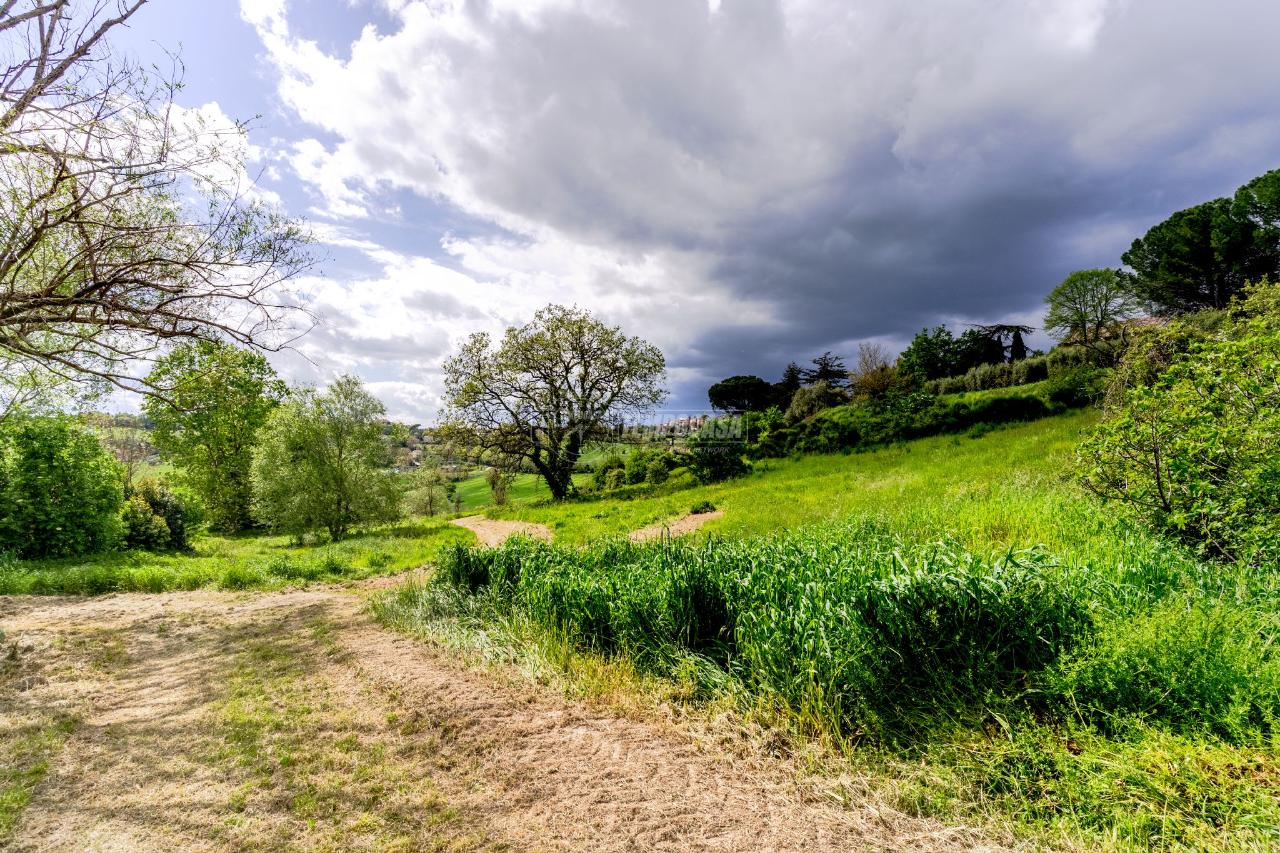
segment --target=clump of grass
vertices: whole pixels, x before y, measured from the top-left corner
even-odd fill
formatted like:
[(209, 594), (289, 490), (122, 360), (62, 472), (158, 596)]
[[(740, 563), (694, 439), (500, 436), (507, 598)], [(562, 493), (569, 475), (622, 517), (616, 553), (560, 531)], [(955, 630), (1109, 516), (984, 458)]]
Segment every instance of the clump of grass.
[(986, 691), (1019, 691), (1026, 674), (1041, 670), (1091, 628), (1080, 579), (1039, 552), (1009, 553), (993, 561), (964, 551), (951, 542), (909, 547), (877, 524), (831, 524), (754, 540), (637, 544), (615, 541), (584, 550), (517, 539), (498, 549), (453, 548), (442, 555), (442, 576), (469, 591), (483, 591), (502, 605), (565, 635), (588, 650), (628, 655), (648, 669), (671, 672), (693, 655), (723, 667), (759, 693), (783, 704), (820, 731), (837, 736), (883, 724), (885, 713), (978, 697)]
[(77, 725), (77, 718), (64, 714), (54, 714), (9, 733), (0, 740), (0, 812), (0, 843), (8, 840), (28, 803), (32, 793), (48, 773), (51, 760), (60, 750)]
[(716, 511), (716, 506), (710, 501), (704, 499), (694, 504), (690, 509), (690, 514), (704, 514), (714, 512)]
[(698, 687), (683, 697), (734, 696), (742, 707), (881, 767), (903, 809), (963, 821), (1013, 817), (1020, 832), (1040, 840), (1103, 848), (1266, 847), (1280, 839), (1280, 758), (1273, 743), (1280, 709), (1280, 664), (1274, 607), (1275, 578), (1207, 569), (1173, 546), (1109, 531), (1112, 561), (1092, 563), (1052, 556), (1042, 548), (976, 553), (951, 540), (929, 543), (899, 536), (882, 522), (826, 523), (752, 539), (632, 543), (617, 539), (580, 549), (516, 539), (497, 549), (453, 548), (444, 553), (438, 583), (407, 587), (378, 604), (379, 617), (398, 627), (441, 636), (468, 624), (480, 635), (542, 646), (546, 661), (560, 642), (587, 659), (625, 662), (642, 674)]

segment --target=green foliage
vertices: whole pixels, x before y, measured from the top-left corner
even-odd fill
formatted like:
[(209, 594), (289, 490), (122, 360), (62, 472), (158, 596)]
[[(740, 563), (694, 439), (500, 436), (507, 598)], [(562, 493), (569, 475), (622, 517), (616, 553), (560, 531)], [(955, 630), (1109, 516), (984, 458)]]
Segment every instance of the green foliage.
[(1220, 198), (1175, 213), (1135, 241), (1121, 259), (1136, 272), (1134, 286), (1138, 293), (1170, 313), (1226, 308), (1232, 298), (1244, 293), (1245, 283), (1280, 274), (1280, 213), (1275, 200), (1280, 194), (1280, 169), (1260, 176), (1238, 190), (1234, 198)]
[(650, 461), (646, 467), (645, 472), (645, 481), (651, 484), (658, 485), (666, 482), (669, 478), (671, 468), (667, 460), (656, 458)]
[(850, 373), (844, 363), (843, 358), (828, 351), (810, 361), (814, 367), (800, 370), (800, 374), (804, 384), (812, 386), (823, 382), (829, 387), (843, 391), (848, 389), (851, 383)]
[(1117, 270), (1105, 269), (1090, 269), (1073, 272), (1046, 297), (1045, 330), (1061, 341), (1109, 353), (1113, 350), (1109, 342), (1123, 342), (1127, 335), (1127, 321), (1140, 313), (1141, 303), (1134, 293), (1132, 280)]
[(389, 468), (390, 459), (381, 424), (385, 407), (364, 389), (357, 377), (345, 376), (337, 379), (326, 394), (307, 389), (272, 412), (262, 431), (252, 467), (254, 507), (258, 517), (273, 528), (299, 536), (323, 528), (334, 541), (343, 538), (352, 527), (394, 520), (400, 515), (401, 485)]
[(1267, 311), (1251, 315), (1249, 307), (1267, 301), (1278, 285), (1262, 285), (1254, 291), (1256, 303), (1245, 300), (1242, 317), (1223, 331), (1190, 345), (1152, 385), (1132, 385), (1114, 397), (1106, 419), (1080, 450), (1081, 479), (1090, 490), (1125, 507), (1144, 522), (1224, 558), (1262, 561), (1280, 549), (1280, 456), (1275, 452), (1280, 436), (1280, 316)]
[(925, 329), (915, 335), (912, 341), (899, 357), (898, 366), (903, 372), (914, 376), (920, 381), (939, 379), (953, 375), (955, 371), (955, 337), (945, 326), (940, 325), (931, 330)]
[(26, 558), (65, 557), (109, 550), (117, 545), (121, 535), (119, 513), (124, 496), (122, 468), (103, 447), (95, 434), (67, 417), (33, 417), (7, 420), (0, 431), (0, 551), (9, 551)]
[(625, 470), (620, 468), (612, 468), (604, 471), (604, 484), (603, 488), (607, 491), (613, 491), (618, 489), (626, 484), (626, 479)]
[(745, 475), (750, 472), (750, 464), (743, 458), (746, 447), (744, 438), (735, 432), (734, 422), (713, 420), (688, 439), (688, 468), (698, 482), (704, 484), (720, 482)]
[(126, 501), (121, 515), (124, 543), (127, 548), (159, 551), (168, 549), (171, 537), (170, 530), (164, 518), (154, 513), (150, 505), (141, 494), (135, 494)]
[(1088, 364), (1065, 362), (1051, 365), (1048, 372), (1048, 377), (1045, 387), (1045, 394), (1051, 404), (1065, 408), (1076, 408), (1094, 404), (1101, 399), (1105, 391), (1107, 373)]
[(456, 488), (455, 484), (450, 482), (435, 459), (424, 459), (422, 464), (412, 474), (406, 497), (406, 508), (410, 513), (431, 517), (446, 511)]
[(611, 453), (595, 467), (592, 477), (596, 491), (602, 491), (609, 488), (608, 484), (610, 472), (616, 470), (624, 472), (619, 485), (625, 481), (626, 460), (617, 453)]
[(434, 561), (440, 547), (473, 540), (472, 534), (443, 520), (423, 520), (386, 526), (349, 536), (340, 542), (295, 544), (290, 537), (266, 534), (225, 536), (210, 534), (195, 535), (187, 551), (116, 551), (75, 558), (0, 561), (0, 595), (100, 595), (121, 592), (158, 592), (214, 587), (233, 589), (274, 589), (306, 583), (354, 580), (416, 568)]
[(1149, 612), (1110, 621), (1100, 632), (1096, 642), (1067, 657), (1051, 682), (1073, 714), (1119, 735), (1135, 721), (1158, 721), (1186, 734), (1214, 736), (1247, 744), (1259, 731), (1274, 732), (1280, 711), (1280, 656), (1275, 645), (1280, 631), (1276, 621), (1250, 609), (1209, 601), (1171, 598)]
[(493, 550), (456, 549), (443, 555), (443, 575), (473, 591), (485, 586), (511, 608), (565, 634), (586, 649), (629, 654), (643, 665), (666, 671), (693, 653), (729, 666), (746, 684), (786, 705), (816, 726), (843, 732), (879, 725), (902, 709), (980, 695), (989, 690), (1017, 692), (1026, 673), (1042, 670), (1090, 628), (1080, 598), (1084, 587), (1038, 553), (1012, 554), (990, 562), (945, 543), (912, 548), (872, 524), (822, 526), (760, 539), (689, 545), (678, 541), (640, 546), (618, 542), (571, 550), (522, 539)]
[(773, 404), (777, 396), (773, 386), (761, 378), (753, 375), (740, 375), (730, 377), (714, 384), (708, 390), (709, 402), (714, 409), (731, 413), (739, 413), (762, 410)]
[(178, 467), (183, 482), (199, 495), (207, 511), (207, 520), (211, 529), (227, 532), (243, 530), (252, 524), (250, 470), (258, 431), (285, 394), (285, 387), (262, 355), (226, 344), (204, 341), (182, 345), (158, 360), (147, 381), (166, 390), (164, 398), (148, 398), (143, 409), (155, 426), (150, 438), (161, 453)]
[(448, 411), (437, 435), (462, 447), (497, 452), (509, 458), (526, 460), (544, 479), (556, 500), (574, 493), (573, 473), (587, 442), (607, 431), (610, 421), (649, 410), (665, 398), (665, 360), (658, 348), (638, 338), (625, 336), (619, 328), (606, 326), (585, 310), (549, 304), (524, 326), (508, 328), (499, 346), (493, 348), (488, 334), (473, 334), (444, 366)]
[(786, 414), (786, 420), (792, 424), (809, 418), (826, 409), (848, 402), (848, 395), (840, 389), (824, 381), (819, 381), (813, 384), (803, 387), (794, 394)]
[(199, 520), (200, 513), (189, 498), (185, 500), (163, 483), (151, 479), (142, 481), (133, 487), (122, 514), (125, 546), (131, 548), (141, 548), (154, 551), (167, 550), (186, 550), (189, 546), (188, 530)]

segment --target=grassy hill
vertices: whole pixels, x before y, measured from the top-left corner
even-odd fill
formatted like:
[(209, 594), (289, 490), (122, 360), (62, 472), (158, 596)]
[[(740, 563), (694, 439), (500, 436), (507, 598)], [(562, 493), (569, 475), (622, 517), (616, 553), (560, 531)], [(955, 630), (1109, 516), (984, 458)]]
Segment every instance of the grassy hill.
[(557, 541), (574, 544), (619, 534), (686, 514), (693, 504), (708, 501), (725, 512), (725, 517), (708, 525), (702, 533), (738, 537), (771, 532), (817, 521), (868, 515), (884, 519), (903, 534), (930, 539), (952, 534), (972, 548), (1043, 545), (1053, 549), (1088, 552), (1097, 514), (1077, 489), (1064, 483), (1063, 472), (1082, 432), (1097, 419), (1093, 411), (1080, 412), (994, 431), (979, 437), (941, 436), (861, 454), (821, 455), (758, 462), (751, 476), (715, 485), (618, 497), (591, 497), (558, 504), (524, 505), (491, 512), (495, 516), (548, 524), (555, 532)]
[[(746, 478), (710, 486), (510, 507), (495, 515), (550, 525), (556, 536), (552, 546), (517, 539), (491, 552), (445, 550), (442, 568), (455, 587), (408, 586), (382, 602), (379, 614), (390, 624), (462, 645), (458, 624), (478, 627), (477, 651), (487, 658), (509, 656), (530, 672), (557, 673), (576, 692), (633, 695), (666, 683), (662, 701), (727, 704), (754, 724), (789, 734), (796, 750), (820, 743), (888, 790), (896, 805), (914, 814), (1002, 825), (1037, 844), (1093, 849), (1262, 849), (1280, 842), (1280, 750), (1273, 734), (1280, 715), (1280, 616), (1274, 572), (1200, 562), (1191, 553), (1131, 527), (1078, 488), (1070, 477), (1076, 445), (1097, 414), (1083, 411), (976, 435), (941, 436), (861, 454), (817, 456), (763, 462)], [(618, 540), (629, 530), (681, 516), (705, 500), (726, 514), (686, 540), (637, 545)]]

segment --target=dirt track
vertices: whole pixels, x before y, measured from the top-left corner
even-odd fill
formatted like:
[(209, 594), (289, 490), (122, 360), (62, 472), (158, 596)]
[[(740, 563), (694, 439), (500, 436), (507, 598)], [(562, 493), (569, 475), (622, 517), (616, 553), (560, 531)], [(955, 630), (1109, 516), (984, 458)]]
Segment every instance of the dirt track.
[(474, 515), (452, 520), (452, 524), (462, 527), (475, 533), (481, 545), (492, 547), (500, 545), (507, 539), (516, 535), (524, 535), (547, 541), (552, 540), (552, 531), (544, 525), (534, 523), (493, 519), (480, 515)]
[[(435, 849), (815, 851), (862, 849), (961, 849), (982, 845), (976, 834), (906, 817), (871, 802), (847, 810), (822, 799), (785, 766), (767, 758), (731, 758), (677, 728), (639, 722), (591, 710), (532, 686), (466, 668), (433, 648), (385, 630), (365, 615), (361, 592), (333, 588), (256, 594), (202, 592), (78, 599), (0, 599), (0, 625), (22, 651), (23, 668), (0, 685), (0, 708), (6, 728), (31, 719), (51, 703), (80, 718), (15, 829), (11, 850)], [(292, 668), (261, 706), (299, 729), (298, 743), (339, 746), (321, 756), (311, 788), (336, 791), (318, 810), (299, 812), (298, 797), (274, 790), (293, 770), (267, 762), (268, 785), (257, 785), (245, 764), (227, 757), (238, 735), (224, 726), (231, 659), (275, 662), (277, 650), (292, 650)], [(383, 756), (373, 768), (343, 768), (363, 752)], [(288, 715), (295, 700), (306, 711), (324, 710), (324, 718)]]
[(642, 542), (660, 538), (665, 535), (673, 537), (681, 536), (696, 531), (709, 522), (723, 517), (725, 512), (718, 510), (708, 512), (687, 514), (671, 522), (654, 524), (643, 528), (638, 529), (629, 534), (629, 538), (633, 541)]

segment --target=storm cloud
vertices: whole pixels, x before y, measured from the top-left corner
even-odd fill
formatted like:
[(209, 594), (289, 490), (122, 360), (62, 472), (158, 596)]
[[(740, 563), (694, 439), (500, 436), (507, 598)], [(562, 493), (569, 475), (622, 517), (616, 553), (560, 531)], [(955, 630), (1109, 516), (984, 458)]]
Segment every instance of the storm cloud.
[[(453, 235), (421, 222), (422, 252), (368, 252), (383, 268), (382, 284), (421, 323), (413, 330), (388, 319), (351, 337), (351, 345), (385, 332), (391, 352), (407, 347), (406, 334), (423, 336), (413, 376), (387, 374), (386, 381), (436, 383), (427, 360), (469, 329), (515, 322), (546, 301), (577, 302), (660, 344), (669, 355), (678, 403), (697, 404), (708, 381), (745, 370), (774, 378), (786, 362), (872, 338), (899, 345), (923, 325), (1019, 319), (1037, 325), (1044, 294), (1074, 268), (1114, 264), (1133, 237), (1177, 208), (1222, 194), (1280, 162), (1279, 5), (1248, 0), (1058, 0), (897, 2), (893, 0), (648, 0), (644, 2), (463, 0), (441, 3), (390, 0), (346, 51), (323, 51), (282, 1), (243, 0), (242, 13), (258, 32), (284, 108), (315, 132), (281, 154), (314, 195), (315, 215), (365, 229), (372, 242), (389, 198), (404, 192), (492, 224), (492, 234)], [(378, 293), (371, 293), (330, 300), (350, 311)], [(341, 331), (324, 346), (341, 349)]]

